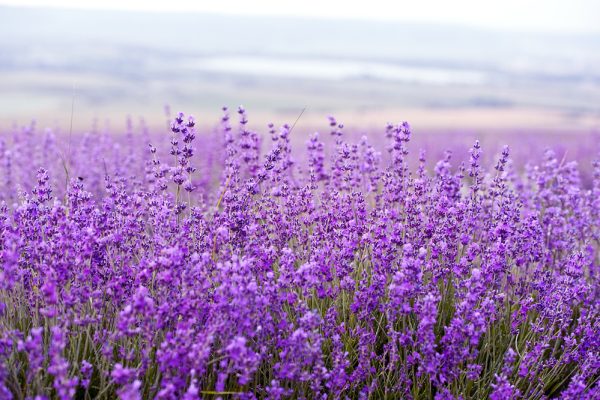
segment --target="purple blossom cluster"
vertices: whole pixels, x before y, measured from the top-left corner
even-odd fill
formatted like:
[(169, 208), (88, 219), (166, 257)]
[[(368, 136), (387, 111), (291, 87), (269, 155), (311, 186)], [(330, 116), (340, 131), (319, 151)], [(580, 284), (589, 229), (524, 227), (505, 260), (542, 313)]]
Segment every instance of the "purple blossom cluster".
[[(267, 136), (250, 130), (246, 111), (241, 107), (236, 128), (226, 107), (220, 125), (211, 132), (200, 132), (193, 117), (177, 114), (167, 134), (153, 137), (145, 127), (136, 137), (129, 126), (124, 141), (98, 131), (90, 133), (68, 152), (52, 132), (38, 133), (31, 126), (0, 142), (0, 399), (196, 399), (200, 398), (279, 399), (600, 399), (600, 160), (587, 168), (547, 150), (537, 165), (516, 166), (505, 146), (488, 169), (479, 141), (464, 156), (446, 152), (438, 162), (428, 165), (425, 152), (420, 151), (415, 167), (409, 163), (411, 128), (407, 122), (385, 126), (386, 148), (379, 150), (364, 137), (356, 141), (345, 139), (344, 125), (330, 117), (330, 139), (311, 134), (299, 159), (292, 150), (293, 127), (269, 125)], [(580, 169), (591, 171), (592, 181), (582, 180)]]

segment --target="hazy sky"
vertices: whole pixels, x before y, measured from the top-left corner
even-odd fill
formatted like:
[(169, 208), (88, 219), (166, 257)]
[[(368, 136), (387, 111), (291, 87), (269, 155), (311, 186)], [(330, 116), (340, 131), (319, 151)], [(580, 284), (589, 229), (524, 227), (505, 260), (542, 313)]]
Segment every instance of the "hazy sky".
[(168, 0), (37, 0), (0, 0), (0, 4), (20, 6), (41, 6), (92, 9), (105, 9), (147, 11), (190, 11), (250, 15), (277, 15), (328, 18), (356, 18), (474, 25), (506, 30), (527, 31), (580, 32), (600, 32), (600, 0), (411, 0), (217, 0)]

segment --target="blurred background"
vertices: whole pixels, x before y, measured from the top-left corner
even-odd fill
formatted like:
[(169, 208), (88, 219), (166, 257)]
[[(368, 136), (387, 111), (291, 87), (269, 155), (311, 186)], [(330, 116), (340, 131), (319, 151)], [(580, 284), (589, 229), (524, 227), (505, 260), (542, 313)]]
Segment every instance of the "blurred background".
[(193, 114), (208, 125), (218, 122), (221, 105), (245, 105), (251, 121), (257, 124), (293, 122), (304, 108), (301, 124), (326, 124), (325, 116), (332, 113), (348, 125), (364, 127), (383, 126), (386, 121), (410, 120), (413, 126), (426, 130), (466, 129), (486, 132), (517, 130), (552, 132), (596, 132), (600, 130), (600, 2), (595, 0), (509, 0), (494, 2), (475, 0), (435, 1), (261, 1), (228, 0), (220, 1), (56, 1), (0, 0), (0, 127), (4, 130), (35, 118), (41, 126), (69, 126), (73, 107), (73, 127), (86, 130), (95, 122), (123, 127), (126, 116), (143, 117), (150, 126), (164, 127), (164, 105)]

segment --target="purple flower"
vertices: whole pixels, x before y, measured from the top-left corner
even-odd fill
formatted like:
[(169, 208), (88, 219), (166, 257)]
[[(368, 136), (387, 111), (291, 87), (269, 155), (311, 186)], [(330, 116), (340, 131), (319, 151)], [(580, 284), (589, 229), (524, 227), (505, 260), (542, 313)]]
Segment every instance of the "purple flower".
[(142, 384), (140, 380), (136, 380), (131, 383), (126, 385), (125, 385), (116, 392), (120, 400), (139, 400), (142, 398), (139, 390)]
[[(431, 142), (405, 122), (386, 125), (380, 134), (348, 128), (331, 116), (326, 123), (330, 135), (308, 134), (302, 126), (268, 124), (266, 137), (252, 130), (245, 108), (238, 108), (239, 122), (235, 127), (226, 107), (218, 125), (206, 130), (184, 112), (171, 117), (165, 133), (128, 118), (123, 136), (94, 129), (91, 134), (73, 134), (68, 160), (62, 153), (64, 137), (50, 132), (38, 133), (33, 125), (0, 136), (0, 398), (115, 396), (122, 398), (194, 399), (203, 396), (252, 398), (383, 398), (490, 399), (533, 398), (591, 399), (598, 397), (599, 291), (600, 161), (587, 162), (598, 155), (586, 148), (566, 154), (547, 138), (520, 135), (493, 158), (483, 145), (506, 137), (486, 137), (464, 152), (463, 137), (444, 135), (444, 140)], [(542, 153), (536, 149), (547, 145), (556, 149)]]

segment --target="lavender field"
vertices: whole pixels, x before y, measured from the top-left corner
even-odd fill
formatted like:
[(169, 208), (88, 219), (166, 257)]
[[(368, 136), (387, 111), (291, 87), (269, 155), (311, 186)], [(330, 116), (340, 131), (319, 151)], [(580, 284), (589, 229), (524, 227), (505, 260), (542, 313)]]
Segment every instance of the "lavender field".
[(197, 128), (194, 118), (181, 113), (172, 117), (169, 131), (128, 124), (125, 132), (58, 133), (30, 126), (0, 135), (0, 399), (288, 399), (600, 399), (600, 157), (594, 146), (568, 154), (549, 149), (542, 136), (533, 141), (534, 150), (524, 155), (505, 147), (485, 148), (476, 140), (470, 148), (443, 141), (424, 152), (414, 143), (409, 123), (389, 124), (364, 136), (332, 118), (304, 143), (297, 144), (300, 130), (293, 125), (269, 126), (259, 133), (249, 128), (246, 110), (227, 111), (214, 129)]

